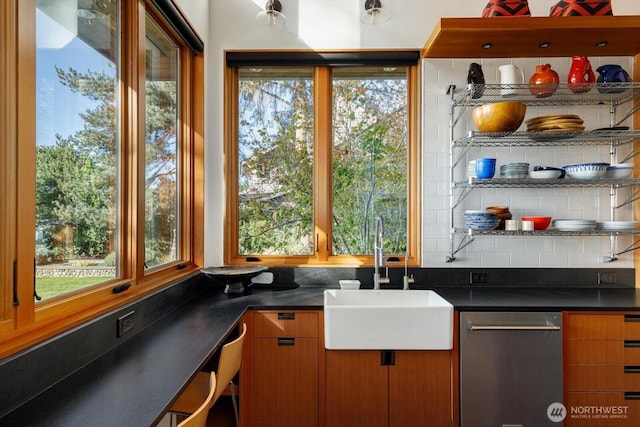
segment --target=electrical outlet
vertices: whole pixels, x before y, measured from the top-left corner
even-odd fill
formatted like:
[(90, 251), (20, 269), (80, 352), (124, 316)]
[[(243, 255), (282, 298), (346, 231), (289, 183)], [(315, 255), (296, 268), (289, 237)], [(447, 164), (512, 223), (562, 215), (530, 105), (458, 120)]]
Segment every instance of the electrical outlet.
[(134, 316), (135, 311), (132, 311), (122, 316), (117, 319), (117, 337), (120, 337), (130, 332), (134, 328), (135, 324), (133, 314)]
[(470, 283), (473, 284), (486, 284), (488, 281), (488, 273), (484, 272), (471, 272), (470, 275)]
[(616, 284), (616, 273), (614, 272), (598, 272), (598, 284), (605, 285), (612, 285)]

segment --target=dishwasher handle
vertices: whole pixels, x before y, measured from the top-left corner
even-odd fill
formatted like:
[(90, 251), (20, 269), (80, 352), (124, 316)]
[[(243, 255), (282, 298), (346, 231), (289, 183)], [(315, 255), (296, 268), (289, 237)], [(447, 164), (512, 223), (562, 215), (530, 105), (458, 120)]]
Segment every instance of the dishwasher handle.
[(562, 327), (555, 325), (478, 325), (468, 324), (468, 330), (473, 331), (560, 331)]

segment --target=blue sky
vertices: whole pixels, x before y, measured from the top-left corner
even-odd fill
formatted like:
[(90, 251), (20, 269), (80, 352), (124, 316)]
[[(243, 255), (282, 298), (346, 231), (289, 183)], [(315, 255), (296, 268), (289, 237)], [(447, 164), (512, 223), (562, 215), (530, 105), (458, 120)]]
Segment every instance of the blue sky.
[(82, 73), (90, 70), (98, 72), (106, 71), (114, 75), (115, 71), (103, 56), (44, 13), (37, 10), (37, 63), (36, 67), (37, 89), (37, 119), (36, 140), (38, 145), (52, 145), (55, 141), (55, 135), (60, 134), (64, 139), (82, 128), (83, 122), (79, 114), (92, 107), (93, 102), (80, 94), (76, 94), (60, 83), (56, 73), (56, 66), (66, 70), (73, 68)]

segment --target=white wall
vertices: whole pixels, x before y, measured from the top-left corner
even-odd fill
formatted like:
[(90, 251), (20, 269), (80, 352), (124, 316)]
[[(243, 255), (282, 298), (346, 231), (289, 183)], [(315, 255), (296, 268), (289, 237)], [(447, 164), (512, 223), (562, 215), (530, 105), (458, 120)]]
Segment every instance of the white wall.
[[(222, 265), (223, 255), (224, 182), (223, 175), (223, 63), (225, 50), (296, 49), (332, 49), (421, 48), (440, 17), (479, 17), (488, 0), (382, 0), (383, 7), (392, 13), (391, 21), (376, 27), (366, 26), (358, 21), (365, 0), (281, 0), (287, 19), (284, 28), (271, 29), (256, 23), (254, 15), (264, 7), (265, 0), (175, 0), (205, 40), (206, 68), (206, 93), (205, 258), (205, 265)], [(561, 238), (493, 238), (476, 241), (457, 257), (458, 261), (448, 264), (443, 261), (449, 250), (448, 225), (448, 174), (446, 153), (448, 145), (448, 97), (443, 93), (450, 82), (463, 85), (470, 60), (423, 60), (424, 66), (423, 193), (423, 265), (430, 267), (602, 267), (602, 257), (608, 253), (609, 239)], [(547, 213), (547, 208), (553, 206), (552, 215), (593, 217), (592, 211), (599, 216), (608, 208), (608, 193), (586, 193), (583, 198), (579, 190), (552, 190), (543, 194), (520, 190), (494, 192), (490, 190), (467, 199), (471, 209), (497, 204), (507, 204), (515, 215)], [(552, 153), (534, 151), (526, 154), (513, 150), (499, 153), (499, 162), (526, 160), (533, 164), (548, 163), (560, 165), (604, 155), (600, 152), (590, 153), (582, 151), (578, 156), (568, 150), (554, 149)], [(514, 61), (528, 76), (532, 74), (536, 64), (550, 61), (561, 76), (568, 71), (568, 59), (528, 59)], [(640, 3), (636, 0), (612, 0), (614, 15), (640, 15)], [(532, 16), (546, 16), (556, 0), (529, 0)], [(480, 61), (488, 78), (497, 77), (496, 65), (509, 61)], [(632, 252), (606, 267), (632, 267)], [(616, 58), (616, 62), (631, 70), (628, 58)], [(590, 124), (599, 122), (602, 118), (594, 113), (588, 117)], [(594, 65), (600, 62), (600, 58), (593, 58)]]

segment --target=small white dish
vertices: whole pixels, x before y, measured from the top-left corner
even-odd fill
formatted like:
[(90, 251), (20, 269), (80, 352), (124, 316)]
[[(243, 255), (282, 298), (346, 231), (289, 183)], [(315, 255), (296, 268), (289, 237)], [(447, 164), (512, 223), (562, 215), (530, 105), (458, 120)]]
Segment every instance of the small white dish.
[(339, 280), (339, 282), (341, 289), (352, 290), (356, 290), (360, 289), (361, 282), (358, 280)]
[(562, 170), (535, 170), (529, 172), (529, 176), (534, 179), (557, 179), (561, 176), (562, 172)]

